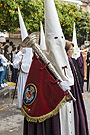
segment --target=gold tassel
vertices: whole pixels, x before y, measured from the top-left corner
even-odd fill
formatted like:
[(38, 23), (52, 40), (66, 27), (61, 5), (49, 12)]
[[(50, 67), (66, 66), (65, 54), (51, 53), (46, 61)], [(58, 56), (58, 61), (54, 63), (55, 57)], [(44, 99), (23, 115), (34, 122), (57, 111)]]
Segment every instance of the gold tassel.
[(68, 98), (68, 96), (64, 96), (64, 97), (57, 106), (54, 110), (47, 114), (39, 117), (32, 117), (27, 114), (23, 108), (21, 109), (22, 115), (25, 115), (23, 116), (27, 118), (25, 119), (29, 122), (36, 122), (34, 123), (40, 122), (38, 123), (45, 121), (47, 119), (48, 119), (52, 117), (58, 113), (60, 108), (63, 108), (61, 107), (65, 105), (64, 104), (68, 101), (66, 101)]

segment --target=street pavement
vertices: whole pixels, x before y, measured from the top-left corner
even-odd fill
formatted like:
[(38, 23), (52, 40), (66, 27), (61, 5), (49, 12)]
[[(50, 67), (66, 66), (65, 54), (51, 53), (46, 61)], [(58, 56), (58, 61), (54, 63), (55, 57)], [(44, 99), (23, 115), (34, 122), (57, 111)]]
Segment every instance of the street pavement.
[(83, 98), (84, 100), (86, 110), (88, 123), (89, 131), (89, 135), (90, 135), (90, 92), (86, 92), (85, 90)]
[[(1, 96), (0, 99), (0, 135), (23, 135), (23, 126), (24, 118), (21, 113), (20, 109), (18, 109), (17, 102), (17, 98), (16, 96), (13, 102), (13, 105), (12, 103), (12, 99), (8, 97), (10, 96), (8, 95), (4, 95), (6, 96)], [(84, 86), (84, 93), (83, 97), (84, 101), (87, 114), (88, 123), (89, 129), (89, 133), (90, 131), (90, 92), (87, 92), (86, 90), (86, 86)]]
[(23, 135), (23, 126), (24, 118), (21, 113), (20, 109), (18, 109), (17, 102), (17, 98), (15, 98), (13, 103), (12, 105), (12, 100), (8, 97), (6, 98), (0, 98), (0, 135)]

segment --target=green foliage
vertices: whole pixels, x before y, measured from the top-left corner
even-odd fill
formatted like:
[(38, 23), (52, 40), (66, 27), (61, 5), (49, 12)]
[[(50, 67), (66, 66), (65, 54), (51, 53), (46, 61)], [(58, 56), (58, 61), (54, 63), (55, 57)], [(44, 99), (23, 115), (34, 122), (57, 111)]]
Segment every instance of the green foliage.
[(29, 2), (25, 0), (26, 1), (22, 1), (24, 2), (20, 5), (21, 12), (25, 23), (25, 25), (27, 29), (28, 31), (29, 29), (29, 32), (39, 31), (40, 22), (41, 20), (44, 24), (44, 2), (41, 1), (43, 0), (33, 0), (29, 1)]
[(17, 9), (17, 3), (16, 5), (15, 1), (9, 0), (1, 0), (0, 3), (0, 31), (4, 31), (5, 30), (9, 32), (9, 31), (13, 31), (14, 30), (18, 27), (19, 23), (17, 18), (18, 14)]
[(85, 36), (86, 37), (87, 32), (89, 36), (90, 32), (90, 26), (89, 28), (90, 20), (90, 13), (88, 12), (84, 12), (81, 7), (80, 9), (76, 4), (68, 3), (60, 1), (61, 2), (55, 1), (56, 6), (57, 10), (61, 25), (64, 35), (67, 36), (72, 37), (73, 31), (73, 25), (75, 21), (76, 27), (75, 25), (77, 33), (77, 38), (80, 38)]
[[(79, 36), (84, 37), (85, 35), (85, 37), (89, 35), (90, 33), (90, 13), (86, 12), (83, 12), (82, 10), (80, 21), (77, 21), (77, 27), (79, 35)], [(77, 36), (78, 36), (78, 35), (77, 34)]]
[(1, 21), (0, 26), (0, 31), (4, 31), (5, 30), (9, 32), (13, 32), (12, 33), (19, 27), (18, 9), (19, 6), (24, 22), (25, 22), (25, 24), (26, 28), (31, 32), (35, 31), (39, 31), (40, 20), (41, 21), (44, 23), (44, 1), (40, 0), (13, 0), (15, 1), (9, 0), (1, 0), (0, 3), (0, 23)]
[[(5, 30), (13, 33), (19, 26), (18, 11), (18, 7), (19, 7), (24, 21), (27, 29), (30, 33), (36, 31), (40, 31), (40, 22), (41, 20), (44, 26), (44, 0), (9, 0), (0, 0), (0, 31), (4, 31)], [(86, 36), (86, 33), (90, 34), (90, 26), (89, 28), (90, 20), (90, 14), (87, 12), (82, 11), (82, 8), (80, 8), (75, 4), (68, 3), (56, 0), (55, 1), (55, 3), (57, 11), (59, 18), (60, 23), (64, 34), (66, 36), (72, 37), (73, 29), (73, 25), (75, 21), (76, 25), (77, 35), (78, 38)]]

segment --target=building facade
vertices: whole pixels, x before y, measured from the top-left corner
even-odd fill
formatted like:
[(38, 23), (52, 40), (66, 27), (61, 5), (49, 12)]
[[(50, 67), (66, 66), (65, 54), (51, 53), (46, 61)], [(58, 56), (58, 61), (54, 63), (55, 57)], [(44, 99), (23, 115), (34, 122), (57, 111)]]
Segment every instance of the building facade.
[(88, 11), (90, 14), (90, 0), (80, 0), (82, 1), (78, 0), (58, 0), (61, 1), (70, 2), (76, 4), (77, 4), (77, 5), (82, 7), (83, 11), (87, 11), (86, 12)]

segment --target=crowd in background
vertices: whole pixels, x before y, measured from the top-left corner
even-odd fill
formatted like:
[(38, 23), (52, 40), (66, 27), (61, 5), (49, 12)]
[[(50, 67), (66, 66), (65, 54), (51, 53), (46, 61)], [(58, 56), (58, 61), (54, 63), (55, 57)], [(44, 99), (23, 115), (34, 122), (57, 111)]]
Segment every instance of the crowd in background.
[[(12, 64), (15, 58), (15, 55), (22, 49), (22, 45), (20, 44), (17, 46), (13, 44), (13, 41), (12, 44), (8, 45), (10, 44), (7, 44), (7, 42), (0, 42), (0, 90), (9, 85), (5, 82), (12, 82), (16, 83), (18, 78), (19, 69), (15, 68), (14, 68)], [(87, 57), (90, 53), (90, 44), (89, 46), (83, 45), (82, 44), (80, 48), (81, 52), (86, 52), (84, 51), (88, 52), (87, 55)], [(89, 69), (87, 64), (87, 79), (88, 81), (89, 79)], [(87, 87), (88, 87), (88, 83), (89, 83), (87, 80)], [(12, 47), (11, 52), (9, 48), (11, 47), (11, 49)], [(88, 60), (86, 60), (87, 62), (88, 65)]]
[[(15, 69), (12, 64), (15, 58), (15, 55), (22, 49), (22, 45), (20, 44), (17, 46), (13, 44), (13, 43), (12, 41), (12, 45), (10, 45), (6, 42), (0, 42), (0, 89), (1, 91), (4, 87), (8, 86), (7, 82), (12, 82), (16, 83), (18, 77), (19, 69)], [(11, 46), (11, 50), (10, 52), (10, 48)]]
[[(87, 91), (90, 91), (90, 85), (89, 87), (90, 83), (89, 85), (90, 81), (90, 44), (88, 45), (82, 45), (81, 48), (80, 48), (82, 53), (85, 52), (86, 52), (86, 75), (87, 87)], [(84, 64), (85, 64), (85, 63), (84, 62)]]

